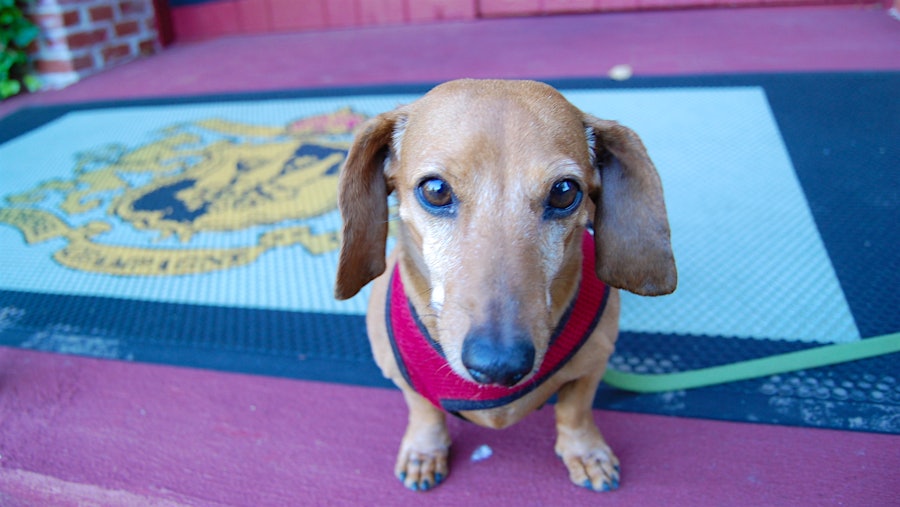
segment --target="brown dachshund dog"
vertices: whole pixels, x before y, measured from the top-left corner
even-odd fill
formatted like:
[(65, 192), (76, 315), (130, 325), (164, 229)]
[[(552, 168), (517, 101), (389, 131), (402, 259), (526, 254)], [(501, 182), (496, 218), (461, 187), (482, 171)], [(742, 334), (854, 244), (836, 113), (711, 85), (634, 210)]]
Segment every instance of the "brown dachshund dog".
[[(677, 279), (660, 179), (638, 135), (624, 126), (583, 113), (550, 86), (532, 81), (460, 80), (442, 84), (417, 101), (369, 120), (356, 135), (339, 179), (339, 206), (344, 224), (335, 293), (340, 300), (351, 297), (375, 279), (366, 320), (373, 354), (383, 373), (401, 389), (409, 409), (409, 423), (401, 443), (395, 473), (410, 490), (428, 490), (447, 478), (450, 439), (444, 418), (448, 412), (489, 428), (505, 428), (543, 405), (554, 393), (557, 434), (555, 448), (575, 484), (602, 492), (619, 487), (619, 462), (595, 425), (591, 406), (618, 334), (619, 288), (645, 296), (672, 293)], [(388, 196), (393, 192), (398, 202), (397, 246), (386, 260), (389, 213)]]

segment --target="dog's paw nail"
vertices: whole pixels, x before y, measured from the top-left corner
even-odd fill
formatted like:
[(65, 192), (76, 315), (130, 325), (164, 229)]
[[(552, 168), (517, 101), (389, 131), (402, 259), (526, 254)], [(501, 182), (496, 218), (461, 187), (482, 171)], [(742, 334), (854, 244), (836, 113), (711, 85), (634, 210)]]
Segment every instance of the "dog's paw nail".
[(597, 492), (605, 492), (614, 491), (618, 489), (619, 485), (619, 480), (615, 478), (610, 481), (604, 480), (599, 486), (594, 486), (590, 479), (585, 479), (583, 483), (582, 482), (582, 487)]
[(610, 480), (604, 480), (599, 490), (596, 490), (602, 492), (614, 491), (619, 488), (619, 481), (618, 477), (614, 477)]
[(438, 472), (435, 476), (435, 485), (439, 485), (443, 482), (444, 478), (443, 474), (439, 473)]
[(620, 466), (619, 464), (614, 464), (613, 467), (616, 473), (619, 473), (621, 471)]

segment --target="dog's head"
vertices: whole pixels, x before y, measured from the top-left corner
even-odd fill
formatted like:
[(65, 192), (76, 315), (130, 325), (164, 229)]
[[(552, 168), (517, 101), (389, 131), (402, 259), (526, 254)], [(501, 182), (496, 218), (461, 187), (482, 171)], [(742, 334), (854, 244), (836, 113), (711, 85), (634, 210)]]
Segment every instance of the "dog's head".
[(548, 85), (527, 81), (462, 80), (445, 83), (413, 103), (373, 118), (362, 128), (351, 147), (339, 182), (339, 206), (345, 223), (335, 293), (340, 300), (350, 297), (385, 270), (385, 246), (388, 230), (388, 194), (395, 192), (399, 203), (401, 263), (409, 295), (456, 373), (480, 383), (514, 385), (538, 370), (555, 326), (574, 294), (580, 275), (584, 226), (593, 221), (597, 276), (609, 285), (644, 295), (662, 295), (675, 290), (676, 274), (660, 180), (638, 136), (626, 127), (582, 113)]

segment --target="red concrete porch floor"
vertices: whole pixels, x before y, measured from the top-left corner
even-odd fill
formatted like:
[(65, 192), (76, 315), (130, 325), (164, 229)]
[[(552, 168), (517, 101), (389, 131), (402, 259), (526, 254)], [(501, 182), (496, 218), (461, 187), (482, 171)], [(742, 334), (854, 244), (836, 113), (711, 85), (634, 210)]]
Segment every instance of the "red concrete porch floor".
[[(552, 411), (544, 410), (505, 432), (492, 432), (454, 420), (450, 428), (455, 440), (452, 473), (446, 484), (424, 496), (404, 491), (390, 471), (406, 415), (400, 395), (393, 391), (111, 361), (0, 348), (0, 506), (307, 505), (580, 505), (700, 506), (707, 505), (900, 505), (900, 440), (896, 436), (729, 423), (598, 411), (594, 415), (623, 462), (623, 486), (617, 493), (597, 495), (570, 485), (553, 451)], [(61, 90), (20, 97), (0, 103), (0, 117), (26, 106), (67, 102), (296, 88), (439, 81), (459, 77), (555, 78), (605, 76), (613, 65), (630, 64), (637, 75), (678, 75), (704, 73), (900, 70), (900, 23), (876, 7), (811, 7), (655, 12), (513, 19), (325, 32), (232, 37), (171, 47), (158, 55), (118, 67)], [(470, 460), (473, 450), (488, 442), (495, 454), (481, 463)]]
[(0, 117), (27, 105), (140, 97), (370, 84), (435, 82), (462, 77), (544, 78), (605, 76), (614, 65), (630, 64), (636, 75), (658, 75), (763, 72), (874, 70), (900, 70), (900, 23), (878, 5), (858, 6), (696, 10), (539, 17), (252, 36), (236, 36), (188, 44), (177, 44), (155, 56), (130, 63), (88, 78), (64, 90), (19, 97), (0, 103)]
[[(896, 507), (900, 485), (900, 436), (719, 422), (595, 410), (595, 418), (623, 465), (623, 484), (617, 492), (597, 493), (572, 485), (554, 451), (553, 411), (545, 408), (503, 432), (483, 429), (451, 417), (451, 473), (445, 484), (427, 493), (408, 492), (392, 475), (394, 455), (406, 421), (406, 411), (399, 391), (250, 376), (23, 351), (0, 347), (0, 504), (4, 507), (281, 506), (563, 506), (596, 505), (655, 507), (752, 506), (853, 506)], [(471, 458), (481, 445), (488, 445), (494, 454), (480, 462)]]

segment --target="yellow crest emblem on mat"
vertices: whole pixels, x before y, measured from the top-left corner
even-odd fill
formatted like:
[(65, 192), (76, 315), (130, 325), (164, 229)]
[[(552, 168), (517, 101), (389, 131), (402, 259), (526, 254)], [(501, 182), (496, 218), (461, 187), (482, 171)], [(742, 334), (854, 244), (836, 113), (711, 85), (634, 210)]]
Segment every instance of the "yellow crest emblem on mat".
[[(69, 241), (53, 255), (58, 263), (80, 271), (136, 276), (196, 274), (249, 264), (271, 248), (301, 245), (313, 256), (338, 249), (338, 230), (317, 230), (303, 223), (336, 210), (337, 176), (348, 149), (353, 128), (366, 118), (348, 108), (330, 114), (308, 117), (277, 128), (213, 119), (171, 126), (163, 131), (160, 139), (132, 149), (116, 145), (77, 154), (73, 179), (46, 181), (30, 191), (6, 197), (8, 206), (0, 208), (0, 222), (19, 228), (29, 245), (61, 237)], [(216, 247), (215, 235), (256, 234), (252, 245)], [(177, 247), (129, 245), (126, 233), (153, 235), (155, 244), (178, 242)]]

